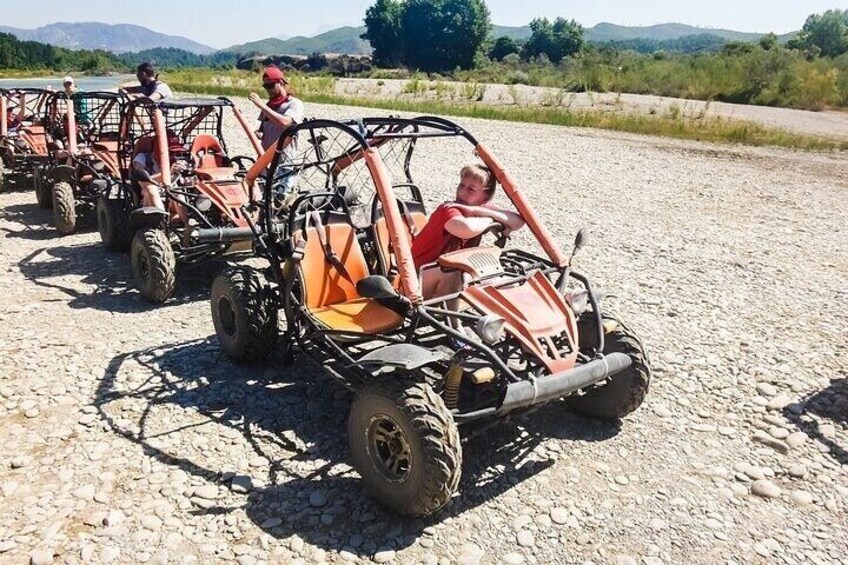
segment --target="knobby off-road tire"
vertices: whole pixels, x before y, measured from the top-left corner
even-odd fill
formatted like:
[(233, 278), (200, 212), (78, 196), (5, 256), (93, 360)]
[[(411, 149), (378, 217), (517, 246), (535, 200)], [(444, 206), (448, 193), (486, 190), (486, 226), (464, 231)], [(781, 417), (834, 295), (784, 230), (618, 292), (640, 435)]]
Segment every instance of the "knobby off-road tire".
[(430, 515), (446, 505), (457, 488), (461, 474), (462, 452), (457, 426), (441, 398), (428, 385), (407, 381), (395, 375), (370, 382), (357, 392), (351, 408), (348, 425), (350, 447), (355, 467), (362, 477), (367, 490), (381, 503), (400, 514), (419, 517)]
[(5, 164), (4, 160), (0, 160), (0, 194), (4, 191), (6, 187), (7, 177), (7, 173)]
[[(649, 389), (651, 371), (648, 357), (638, 336), (615, 318), (608, 316), (603, 316), (604, 325), (614, 328), (605, 335), (603, 353), (621, 352), (629, 356), (632, 362), (628, 368), (612, 377), (605, 385), (588, 390), (585, 395), (568, 397), (568, 402), (575, 411), (583, 415), (603, 420), (613, 420), (624, 417), (637, 409), (642, 403)], [(581, 348), (588, 342), (597, 345), (596, 332), (594, 320), (579, 325)]]
[(53, 205), (52, 190), (49, 184), (45, 182), (41, 168), (37, 166), (32, 169), (33, 187), (39, 206), (45, 209), (50, 209)]
[(103, 244), (109, 249), (115, 251), (125, 251), (129, 249), (131, 244), (133, 235), (129, 225), (129, 217), (123, 208), (122, 203), (105, 197), (99, 197), (96, 212), (98, 228)]
[(253, 268), (240, 266), (228, 269), (219, 274), (214, 280), (211, 291), (211, 308), (214, 327), (222, 348), (233, 360), (249, 363), (262, 361), (267, 358), (277, 343), (278, 331), (278, 311), (269, 287), (263, 283), (262, 277)]
[(68, 235), (72, 234), (76, 231), (77, 223), (76, 204), (73, 189), (69, 182), (61, 181), (54, 184), (52, 192), (54, 220), (54, 225), (61, 235)]
[(132, 240), (131, 257), (132, 267), (136, 285), (143, 297), (147, 300), (154, 303), (162, 303), (172, 296), (175, 290), (176, 274), (176, 262), (173, 250), (166, 233), (159, 228), (139, 230)]

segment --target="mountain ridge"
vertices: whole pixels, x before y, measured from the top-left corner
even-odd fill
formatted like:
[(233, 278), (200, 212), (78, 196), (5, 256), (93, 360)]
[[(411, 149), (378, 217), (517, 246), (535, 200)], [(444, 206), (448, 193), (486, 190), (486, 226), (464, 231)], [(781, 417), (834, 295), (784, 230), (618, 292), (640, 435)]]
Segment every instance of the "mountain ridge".
[(191, 40), (182, 36), (163, 34), (135, 24), (107, 24), (99, 22), (57, 22), (33, 29), (25, 29), (6, 26), (0, 26), (0, 32), (12, 34), (21, 40), (39, 42), (75, 50), (103, 50), (112, 52), (117, 54), (138, 51), (155, 47), (172, 47), (198, 54), (214, 53), (216, 49)]

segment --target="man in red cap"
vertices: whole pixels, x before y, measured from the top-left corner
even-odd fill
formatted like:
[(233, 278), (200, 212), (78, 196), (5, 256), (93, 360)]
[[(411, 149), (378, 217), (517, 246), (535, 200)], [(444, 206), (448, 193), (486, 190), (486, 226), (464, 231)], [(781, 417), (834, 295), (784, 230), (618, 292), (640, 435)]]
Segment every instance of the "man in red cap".
[(273, 65), (266, 67), (262, 77), (264, 87), (270, 98), (266, 104), (257, 93), (251, 92), (249, 96), (250, 101), (260, 109), (260, 127), (258, 133), (260, 134), (262, 147), (266, 150), (275, 144), (285, 129), (302, 122), (304, 118), (304, 105), (302, 101), (292, 96), (289, 90), (289, 82), (281, 69)]

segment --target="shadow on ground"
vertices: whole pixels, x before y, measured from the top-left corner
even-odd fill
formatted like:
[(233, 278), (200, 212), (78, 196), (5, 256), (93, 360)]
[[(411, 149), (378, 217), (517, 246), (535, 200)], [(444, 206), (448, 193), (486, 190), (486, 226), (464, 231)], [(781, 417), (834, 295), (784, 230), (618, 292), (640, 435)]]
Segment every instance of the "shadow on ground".
[(29, 204), (18, 204), (5, 207), (0, 211), (0, 218), (14, 224), (19, 224), (20, 230), (7, 227), (0, 227), (0, 232), (4, 233), (4, 238), (15, 239), (24, 239), (36, 241), (59, 240), (64, 237), (53, 227), (53, 214), (52, 210), (42, 208), (37, 205), (33, 194), (33, 202)]
[(848, 424), (848, 378), (832, 379), (829, 386), (784, 409), (784, 415), (810, 437), (827, 447), (831, 456), (841, 465), (848, 465), (848, 450), (845, 445), (840, 445), (831, 432), (823, 433), (822, 427), (826, 425), (845, 428)]
[[(352, 395), (321, 375), (321, 369), (296, 354), (293, 362), (285, 367), (279, 357), (262, 366), (236, 366), (221, 353), (215, 337), (138, 351), (115, 357), (106, 370), (95, 400), (101, 416), (111, 430), (143, 448), (146, 455), (196, 477), (231, 488), (229, 472), (241, 462), (250, 462), (250, 468), (239, 470), (259, 479), (243, 504), (194, 509), (197, 514), (229, 513), (242, 507), (252, 521), (275, 538), (285, 538), (295, 533), (311, 544), (329, 551), (346, 550), (363, 557), (384, 549), (400, 550), (415, 543), (427, 526), (462, 513), (496, 497), (555, 464), (555, 460), (538, 456), (533, 451), (549, 437), (598, 442), (618, 434), (618, 425), (585, 420), (565, 411), (563, 402), (550, 404), (532, 415), (531, 424), (507, 422), (476, 430), (463, 429), (463, 435), (474, 436), (465, 443), (463, 473), (459, 493), (442, 513), (425, 520), (401, 518), (377, 505), (363, 490), (357, 474), (352, 470), (346, 435), (346, 419)], [(245, 446), (229, 461), (209, 461), (205, 451), (193, 449), (192, 433), (203, 429), (207, 437), (222, 437)], [(163, 439), (170, 437), (175, 447), (163, 447)]]
[[(213, 261), (191, 268), (178, 268), (176, 294), (163, 305), (151, 304), (144, 300), (135, 289), (129, 254), (112, 252), (100, 245), (83, 245), (43, 247), (33, 252), (18, 263), (21, 273), (37, 286), (59, 290), (70, 297), (69, 306), (78, 309), (93, 309), (111, 312), (135, 313), (207, 299), (213, 279), (223, 265), (223, 261)], [(95, 287), (82, 289), (85, 285)], [(68, 281), (65, 277), (71, 277), (72, 281)]]

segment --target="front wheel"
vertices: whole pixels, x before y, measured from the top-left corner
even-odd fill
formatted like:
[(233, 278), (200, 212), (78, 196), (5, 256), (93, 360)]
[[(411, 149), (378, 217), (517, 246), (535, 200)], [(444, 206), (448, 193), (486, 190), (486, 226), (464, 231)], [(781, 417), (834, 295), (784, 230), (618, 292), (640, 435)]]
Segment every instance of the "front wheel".
[(397, 376), (371, 381), (358, 391), (351, 407), (348, 427), (350, 447), (355, 467), (362, 477), (367, 490), (380, 502), (400, 514), (423, 517), (435, 513), (446, 505), (457, 488), (461, 474), (462, 452), (457, 425), (441, 398), (427, 384), (405, 381)]
[(146, 229), (138, 231), (132, 241), (131, 258), (134, 277), (137, 287), (144, 298), (154, 303), (162, 303), (172, 296), (175, 289), (176, 279), (176, 261), (172, 246), (164, 230), (158, 229)]
[(244, 362), (258, 362), (266, 359), (276, 345), (278, 333), (278, 310), (269, 288), (254, 269), (241, 266), (226, 270), (217, 276), (213, 283), (211, 291), (211, 308), (214, 327), (222, 349), (234, 360)]
[(123, 202), (107, 198), (106, 196), (101, 196), (98, 200), (96, 212), (98, 228), (103, 244), (109, 249), (115, 251), (126, 251), (130, 246), (132, 239), (132, 232), (129, 225), (129, 216), (124, 209)]
[(76, 203), (72, 186), (68, 182), (60, 181), (53, 186), (53, 194), (52, 194), (54, 218), (54, 224), (57, 230), (63, 235), (68, 235), (73, 234), (76, 230), (77, 224)]
[(52, 192), (50, 186), (44, 181), (41, 167), (35, 166), (32, 171), (33, 186), (37, 201), (40, 207), (47, 209), (52, 208), (53, 204)]
[[(604, 354), (615, 352), (625, 353), (631, 360), (631, 365), (626, 369), (614, 375), (603, 385), (590, 389), (584, 395), (568, 397), (568, 403), (577, 412), (583, 415), (603, 420), (613, 420), (624, 417), (637, 409), (642, 403), (649, 389), (651, 371), (648, 356), (638, 336), (617, 319), (610, 317), (604, 317)], [(579, 325), (580, 344), (582, 349), (597, 345), (597, 322), (592, 318)]]

